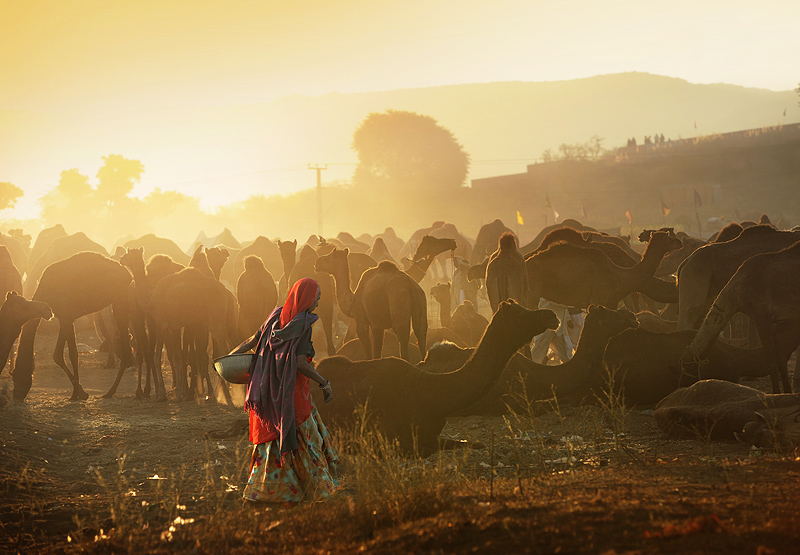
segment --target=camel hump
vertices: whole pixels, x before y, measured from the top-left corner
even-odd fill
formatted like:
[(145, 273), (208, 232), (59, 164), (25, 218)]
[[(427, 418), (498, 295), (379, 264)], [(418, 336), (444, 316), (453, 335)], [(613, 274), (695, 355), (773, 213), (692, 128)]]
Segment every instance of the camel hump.
[(516, 236), (512, 232), (506, 231), (500, 237), (498, 243), (500, 250), (512, 249), (516, 249), (517, 245)]
[(380, 272), (394, 272), (392, 273), (400, 272), (400, 270), (396, 264), (390, 261), (383, 261), (379, 263), (377, 267)]
[(244, 260), (244, 266), (246, 271), (262, 271), (266, 269), (263, 262), (261, 258), (255, 255), (248, 255)]

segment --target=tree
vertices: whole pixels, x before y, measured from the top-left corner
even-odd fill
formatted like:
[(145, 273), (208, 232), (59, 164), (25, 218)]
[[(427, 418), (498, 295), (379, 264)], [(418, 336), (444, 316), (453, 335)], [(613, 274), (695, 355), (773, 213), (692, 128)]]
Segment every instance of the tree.
[(5, 210), (3, 209), (14, 207), (18, 198), (24, 194), (22, 190), (9, 182), (0, 182), (0, 210)]
[(469, 156), (455, 138), (451, 131), (439, 125), (433, 117), (406, 111), (388, 110), (383, 113), (372, 112), (362, 121), (353, 134), (352, 148), (356, 151), (359, 161), (352, 180), (356, 186), (387, 188), (397, 190), (414, 190), (456, 188), (464, 184), (469, 168)]
[(127, 159), (120, 155), (103, 156), (104, 165), (98, 170), (97, 177), (99, 181), (96, 192), (100, 201), (109, 205), (114, 205), (131, 193), (135, 183), (139, 182), (145, 166), (138, 160)]

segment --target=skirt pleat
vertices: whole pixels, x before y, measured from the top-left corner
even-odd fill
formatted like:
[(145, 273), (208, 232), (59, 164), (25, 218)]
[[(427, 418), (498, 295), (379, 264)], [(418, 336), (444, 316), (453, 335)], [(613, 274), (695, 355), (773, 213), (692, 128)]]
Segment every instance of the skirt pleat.
[(248, 482), (243, 491), (244, 500), (273, 503), (292, 503), (308, 500), (318, 500), (328, 498), (337, 488), (338, 484), (335, 474), (339, 460), (330, 435), (323, 423), (316, 408), (312, 405), (311, 415), (297, 427), (298, 449), (287, 453), (281, 462), (279, 440), (255, 445), (253, 451)]

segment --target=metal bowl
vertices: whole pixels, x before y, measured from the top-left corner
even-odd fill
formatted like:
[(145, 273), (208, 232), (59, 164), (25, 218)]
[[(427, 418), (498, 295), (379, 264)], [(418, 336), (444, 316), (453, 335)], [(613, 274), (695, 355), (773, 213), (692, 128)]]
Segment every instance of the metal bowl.
[(222, 378), (231, 383), (238, 384), (247, 384), (249, 380), (249, 374), (251, 365), (256, 355), (248, 352), (244, 354), (235, 354), (222, 356), (214, 360), (214, 368)]

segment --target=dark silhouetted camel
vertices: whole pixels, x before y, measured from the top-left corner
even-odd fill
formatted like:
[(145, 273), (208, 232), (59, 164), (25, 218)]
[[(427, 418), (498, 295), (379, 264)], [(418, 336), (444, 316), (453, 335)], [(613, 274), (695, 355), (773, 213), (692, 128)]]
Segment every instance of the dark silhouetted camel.
[(318, 371), (336, 385), (336, 394), (330, 403), (316, 403), (325, 421), (341, 421), (351, 419), (358, 406), (365, 405), (368, 413), (388, 436), (397, 439), (402, 448), (411, 451), (418, 445), (423, 454), (437, 450), (439, 446), (439, 436), (447, 417), (478, 401), (499, 378), (507, 362), (519, 348), (545, 329), (558, 327), (558, 321), (552, 311), (530, 311), (514, 303), (503, 303), (495, 314), (473, 356), (456, 371), (444, 374), (427, 373), (401, 359), (392, 358), (354, 362), (342, 357), (324, 358), (318, 365)]
[(272, 275), (266, 268), (262, 260), (257, 255), (248, 255), (244, 261), (245, 270), (239, 277), (236, 287), (236, 295), (239, 308), (239, 332), (242, 337), (249, 337), (258, 330), (278, 303), (278, 292)]
[(491, 308), (493, 313), (502, 301), (512, 299), (523, 305), (527, 304), (528, 280), (525, 260), (517, 249), (516, 236), (510, 232), (506, 232), (499, 238), (497, 250), (491, 254), (486, 271), (485, 282)]
[[(129, 309), (128, 300), (128, 287), (132, 279), (127, 269), (117, 262), (101, 254), (92, 252), (82, 252), (50, 265), (42, 274), (32, 300), (48, 303), (59, 322), (59, 332), (53, 356), (55, 363), (63, 369), (73, 386), (72, 401), (85, 400), (89, 397), (80, 384), (77, 346), (73, 322), (79, 317), (99, 311), (112, 304), (114, 319), (119, 332), (120, 346), (120, 365), (113, 389), (118, 385), (124, 370), (131, 362), (131, 356), (128, 332)], [(24, 325), (20, 341), (19, 350), (13, 374), (15, 400), (23, 401), (31, 387), (34, 365), (34, 340), (40, 319), (34, 319)], [(72, 371), (68, 367), (64, 358), (64, 345), (67, 344)]]

